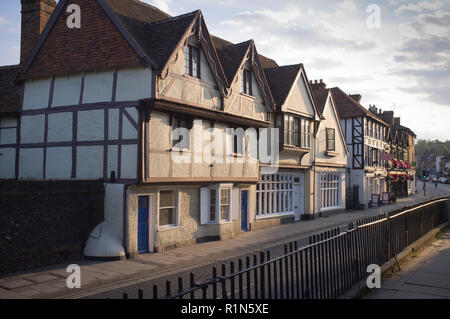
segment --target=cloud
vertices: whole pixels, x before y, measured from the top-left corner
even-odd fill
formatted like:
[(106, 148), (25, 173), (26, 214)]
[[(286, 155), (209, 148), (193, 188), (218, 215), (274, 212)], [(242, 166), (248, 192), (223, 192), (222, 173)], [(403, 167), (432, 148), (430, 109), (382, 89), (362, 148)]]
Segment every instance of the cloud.
[(10, 21), (6, 19), (1, 16), (0, 17), (0, 26), (7, 24), (11, 23), (10, 22)]
[(435, 11), (440, 9), (444, 7), (443, 3), (439, 1), (430, 1), (424, 0), (426, 1), (421, 1), (417, 3), (411, 3), (407, 5), (402, 5), (395, 10), (396, 13), (400, 13), (405, 11), (420, 12), (421, 12), (425, 10)]
[(147, 3), (154, 6), (163, 11), (170, 14), (172, 12), (171, 9), (171, 5), (173, 4), (173, 0), (141, 0), (142, 2)]

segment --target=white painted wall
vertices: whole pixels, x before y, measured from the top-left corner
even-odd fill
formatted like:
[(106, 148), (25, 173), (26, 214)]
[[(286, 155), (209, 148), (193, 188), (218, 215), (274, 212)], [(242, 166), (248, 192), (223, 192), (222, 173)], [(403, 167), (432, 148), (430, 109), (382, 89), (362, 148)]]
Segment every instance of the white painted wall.
[(308, 117), (313, 117), (315, 113), (313, 105), (310, 96), (309, 96), (306, 82), (301, 73), (289, 94), (289, 95), (285, 103), (282, 108), (283, 112), (290, 112), (294, 113)]
[(51, 83), (51, 78), (47, 78), (43, 79), (31, 80), (26, 81), (24, 87), (24, 91), (23, 110), (27, 110), (47, 108), (49, 104), (50, 89)]
[(72, 147), (47, 147), (46, 164), (46, 179), (70, 179), (72, 170)]
[(113, 79), (113, 71), (98, 71), (84, 74), (84, 83), (83, 104), (92, 103), (112, 101)]
[(93, 110), (91, 111), (82, 111), (78, 112), (78, 126), (77, 130), (78, 138), (77, 136), (78, 141), (95, 141), (104, 140), (104, 110)]
[(72, 74), (56, 77), (55, 80), (53, 94), (52, 107), (64, 106), (71, 105), (75, 105), (79, 104), (81, 88), (81, 74)]
[(14, 148), (1, 148), (0, 151), (0, 179), (10, 179), (15, 178), (15, 167), (16, 149)]
[(34, 143), (44, 143), (45, 121), (45, 115), (32, 115), (30, 116), (22, 116), (21, 131), (21, 144)]
[(20, 149), (19, 168), (19, 177), (22, 179), (43, 179), (43, 148), (33, 148), (31, 149)]
[(0, 145), (13, 144), (15, 144), (17, 140), (17, 118), (15, 117), (6, 117), (4, 118), (0, 118)]
[(152, 87), (151, 88), (152, 82), (152, 74), (150, 69), (146, 68), (135, 68), (131, 69), (123, 69), (118, 71), (117, 78), (117, 82), (116, 101), (135, 101), (140, 99), (149, 98), (151, 97)]
[(118, 238), (122, 241), (123, 237), (123, 200), (124, 184), (105, 184), (105, 221), (110, 227), (110, 228)]
[(108, 139), (111, 140), (115, 140), (119, 139), (119, 124), (120, 114), (119, 109), (115, 108), (113, 108), (108, 110)]
[(54, 142), (71, 141), (73, 133), (73, 112), (63, 112), (61, 113), (48, 114), (48, 131), (47, 142)]
[(97, 179), (103, 176), (103, 146), (84, 146), (82, 147), (77, 147), (77, 159), (76, 172), (77, 178), (90, 179)]
[(122, 147), (121, 164), (121, 178), (124, 179), (135, 179), (137, 174), (137, 146), (135, 145), (123, 145)]

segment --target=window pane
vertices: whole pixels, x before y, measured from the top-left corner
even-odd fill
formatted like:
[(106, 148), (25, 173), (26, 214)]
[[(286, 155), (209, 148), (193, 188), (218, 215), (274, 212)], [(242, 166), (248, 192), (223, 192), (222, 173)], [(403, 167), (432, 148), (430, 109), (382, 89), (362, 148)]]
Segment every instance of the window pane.
[(174, 192), (172, 191), (161, 191), (160, 194), (160, 207), (168, 207), (175, 206), (174, 196)]
[(216, 219), (216, 190), (212, 189), (210, 191), (210, 221), (215, 221)]
[(167, 208), (165, 209), (160, 209), (159, 216), (159, 224), (160, 226), (171, 225), (175, 224), (175, 209), (173, 208)]

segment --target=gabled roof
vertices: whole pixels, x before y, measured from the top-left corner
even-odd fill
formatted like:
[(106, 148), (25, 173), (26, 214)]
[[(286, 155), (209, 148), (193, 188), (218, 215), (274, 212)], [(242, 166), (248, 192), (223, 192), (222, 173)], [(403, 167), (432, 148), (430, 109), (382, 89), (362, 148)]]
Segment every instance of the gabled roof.
[(172, 17), (168, 14), (155, 7), (137, 0), (123, 1), (125, 0), (104, 0), (114, 12), (118, 15), (124, 16), (130, 18), (140, 21), (150, 23), (170, 18)]
[(14, 81), (21, 68), (20, 65), (13, 65), (11, 66), (6, 66), (0, 67), (0, 115), (18, 113), (20, 109), (20, 86), (15, 84)]
[(332, 102), (331, 105), (336, 116), (337, 121), (336, 125), (337, 124), (341, 138), (343, 142), (345, 150), (348, 155), (349, 152), (348, 147), (345, 139), (345, 135), (341, 124), (339, 114), (336, 108), (336, 103), (331, 89), (319, 89), (317, 90), (313, 90), (314, 97), (316, 102), (316, 105), (318, 109), (321, 113), (323, 118), (324, 111), (325, 113), (325, 108), (327, 104), (328, 98), (330, 96)]
[(187, 14), (150, 23), (121, 15), (116, 15), (130, 34), (136, 41), (148, 56), (153, 65), (156, 70), (161, 71), (168, 61), (173, 52), (184, 36), (188, 29), (198, 17), (200, 11), (195, 11)]
[(270, 86), (271, 90), (277, 106), (281, 107), (285, 103), (297, 76), (301, 69), (301, 64), (297, 64), (295, 65), (283, 66), (279, 67), (265, 68), (266, 77)]
[(388, 124), (378, 117), (374, 115), (351, 97), (347, 94), (343, 92), (340, 88), (336, 87), (331, 88), (334, 100), (335, 100), (337, 110), (341, 119), (344, 118), (352, 118), (362, 116), (367, 116), (383, 124), (388, 126)]
[(250, 40), (241, 43), (228, 46), (221, 49), (217, 50), (218, 55), (222, 64), (225, 74), (229, 83), (231, 84), (236, 76), (239, 69), (250, 48), (252, 41)]

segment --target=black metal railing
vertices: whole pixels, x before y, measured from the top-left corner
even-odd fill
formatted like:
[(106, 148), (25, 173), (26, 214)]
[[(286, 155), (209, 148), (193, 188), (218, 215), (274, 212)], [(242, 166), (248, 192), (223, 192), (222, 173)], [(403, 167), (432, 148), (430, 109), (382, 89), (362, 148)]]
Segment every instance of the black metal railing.
[[(441, 198), (390, 213), (362, 219), (348, 224), (348, 229), (343, 231), (338, 227), (309, 237), (306, 245), (299, 247), (297, 240), (284, 245), (284, 255), (272, 258), (270, 249), (238, 260), (237, 264), (232, 261), (228, 264), (222, 264), (220, 268), (212, 267), (211, 279), (195, 282), (194, 274), (190, 273), (188, 286), (184, 287), (183, 279), (179, 277), (177, 283), (174, 287), (171, 281), (166, 281), (164, 291), (159, 291), (158, 285), (153, 285), (146, 297), (142, 288), (137, 291), (137, 298), (192, 299), (328, 299), (337, 298), (367, 275), (367, 266), (373, 264), (382, 265), (437, 226), (448, 221), (447, 208), (450, 198)], [(123, 299), (129, 299), (129, 294), (123, 294)]]

